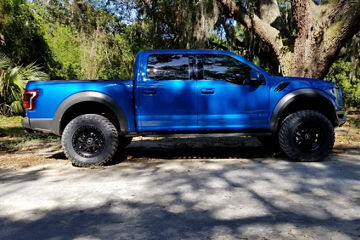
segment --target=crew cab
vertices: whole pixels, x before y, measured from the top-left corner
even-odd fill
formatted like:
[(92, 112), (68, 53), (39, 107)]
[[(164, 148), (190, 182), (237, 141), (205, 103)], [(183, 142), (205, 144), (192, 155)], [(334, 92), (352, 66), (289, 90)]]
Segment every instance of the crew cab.
[(334, 144), (334, 128), (344, 123), (347, 115), (342, 109), (342, 101), (341, 90), (332, 82), (314, 79), (273, 76), (247, 60), (229, 51), (207, 50), (150, 50), (138, 52), (135, 63), (133, 80), (41, 81), (31, 81), (27, 83), (23, 104), (26, 114), (22, 121), (23, 127), (30, 131), (42, 131), (62, 135), (62, 146), (67, 157), (77, 166), (101, 165), (112, 159), (114, 155), (128, 145), (134, 136), (157, 135), (232, 133), (257, 136), (264, 144), (278, 145), (291, 159), (299, 161), (317, 161), (327, 156)]

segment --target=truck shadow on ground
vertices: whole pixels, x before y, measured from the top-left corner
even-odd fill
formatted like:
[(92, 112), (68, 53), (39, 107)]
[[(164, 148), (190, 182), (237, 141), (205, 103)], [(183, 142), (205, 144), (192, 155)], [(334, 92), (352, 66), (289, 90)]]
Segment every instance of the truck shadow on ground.
[[(205, 138), (166, 138), (146, 140), (136, 140), (116, 155), (113, 160), (106, 164), (106, 166), (115, 165), (125, 161), (138, 162), (143, 162), (161, 160), (192, 159), (241, 159), (245, 158), (260, 161), (267, 158), (274, 157), (280, 160), (287, 160), (286, 155), (279, 151), (275, 151), (262, 145), (254, 138), (247, 137), (245, 138), (234, 137), (212, 138)], [(63, 152), (58, 152), (48, 157), (60, 160), (65, 160), (67, 159)]]
[[(137, 140), (133, 141), (130, 145), (116, 155), (113, 160), (106, 164), (106, 166), (110, 166), (118, 164), (122, 162), (153, 162), (159, 160), (194, 159), (249, 159), (253, 161), (262, 161), (271, 158), (284, 161), (290, 161), (285, 154), (278, 149), (272, 149), (266, 146), (263, 146), (256, 138), (250, 137), (232, 137), (206, 138), (203, 137), (199, 138), (168, 138)], [(345, 153), (352, 155), (356, 155), (360, 154), (360, 148), (348, 146), (342, 146), (333, 150), (333, 153)], [(48, 157), (60, 160), (67, 160), (67, 159), (63, 152), (58, 152)]]

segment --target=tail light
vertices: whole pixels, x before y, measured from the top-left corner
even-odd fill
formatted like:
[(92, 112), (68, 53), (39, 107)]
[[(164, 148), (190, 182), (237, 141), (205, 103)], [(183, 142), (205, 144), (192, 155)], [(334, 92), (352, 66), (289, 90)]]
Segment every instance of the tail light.
[(26, 110), (34, 110), (35, 106), (34, 101), (38, 96), (39, 94), (39, 90), (26, 90), (23, 95), (23, 108)]

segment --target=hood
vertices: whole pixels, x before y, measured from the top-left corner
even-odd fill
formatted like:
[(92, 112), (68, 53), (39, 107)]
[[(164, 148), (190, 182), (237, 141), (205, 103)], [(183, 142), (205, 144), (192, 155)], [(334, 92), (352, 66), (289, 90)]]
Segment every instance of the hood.
[(273, 76), (274, 84), (279, 84), (277, 83), (283, 82), (296, 83), (296, 85), (303, 85), (303, 87), (315, 87), (320, 88), (324, 87), (327, 88), (336, 87), (336, 84), (330, 81), (317, 79), (310, 78), (294, 77), (287, 77), (277, 76)]

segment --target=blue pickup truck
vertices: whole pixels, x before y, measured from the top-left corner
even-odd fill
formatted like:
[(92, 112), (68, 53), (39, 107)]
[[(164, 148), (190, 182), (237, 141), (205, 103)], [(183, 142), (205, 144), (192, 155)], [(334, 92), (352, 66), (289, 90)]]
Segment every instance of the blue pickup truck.
[(299, 161), (317, 161), (327, 156), (334, 144), (334, 127), (344, 124), (346, 115), (342, 108), (342, 100), (341, 91), (334, 83), (322, 80), (273, 76), (247, 60), (229, 51), (205, 50), (152, 50), (139, 52), (136, 59), (133, 80), (99, 81), (34, 81), (28, 82), (24, 96), (23, 105), (26, 111), (26, 117), (21, 121), (25, 130), (48, 132), (62, 136), (62, 146), (67, 157), (77, 166), (101, 165), (112, 159), (116, 152), (120, 151), (129, 144), (134, 136), (158, 135), (230, 133), (235, 134), (257, 136), (261, 142), (274, 146), (278, 145), (291, 159)]

